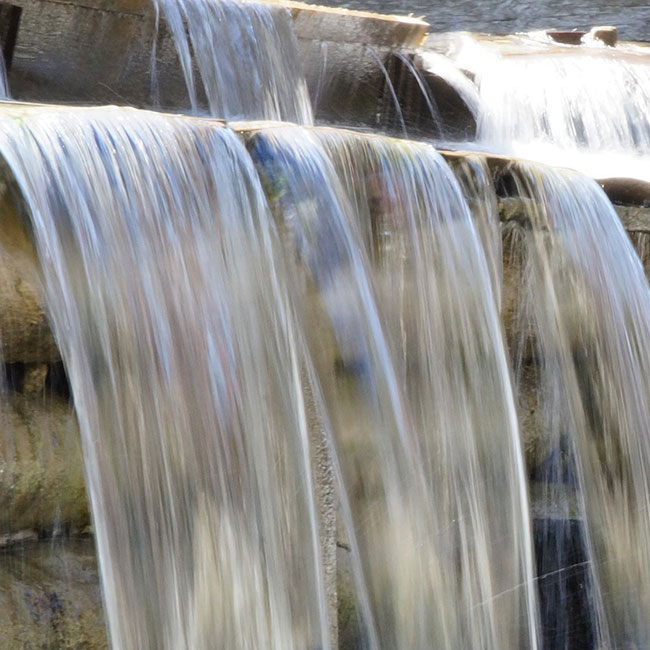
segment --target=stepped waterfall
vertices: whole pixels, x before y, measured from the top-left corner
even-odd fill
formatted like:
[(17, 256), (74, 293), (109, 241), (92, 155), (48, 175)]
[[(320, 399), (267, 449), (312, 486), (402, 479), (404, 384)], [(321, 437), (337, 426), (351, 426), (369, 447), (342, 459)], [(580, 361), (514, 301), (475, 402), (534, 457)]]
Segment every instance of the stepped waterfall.
[[(3, 366), (0, 455), (0, 548), (0, 648), (147, 650), (640, 650), (650, 647), (650, 287), (646, 275), (650, 62), (641, 44), (558, 45), (539, 32), (495, 41), (464, 37), (411, 59), (400, 55), (438, 126), (414, 140), (320, 119), (306, 75), (294, 7), (234, 0), (155, 0), (151, 80), (154, 95), (164, 90), (158, 53), (171, 47), (188, 97), (184, 114), (130, 107), (0, 102), (0, 289)], [(426, 86), (432, 73), (465, 101), (477, 127), (471, 140), (445, 130), (446, 103)], [(380, 73), (384, 106), (405, 97), (389, 61)], [(72, 595), (76, 585), (100, 581), (101, 591)], [(634, 200), (617, 204), (623, 175)], [(320, 45), (325, 67), (336, 55)], [(317, 92), (328, 89), (323, 72)]]

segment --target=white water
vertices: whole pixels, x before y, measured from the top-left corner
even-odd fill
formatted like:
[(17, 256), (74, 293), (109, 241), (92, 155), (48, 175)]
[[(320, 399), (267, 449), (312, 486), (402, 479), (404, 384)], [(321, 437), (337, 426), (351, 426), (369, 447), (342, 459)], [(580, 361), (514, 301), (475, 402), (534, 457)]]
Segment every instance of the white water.
[[(286, 128), (269, 130), (255, 137), (251, 150), (275, 199), (275, 211), (285, 222), (308, 277), (320, 297), (317, 304), (305, 297), (313, 358), (322, 360), (319, 366), (340, 457), (340, 469), (349, 500), (349, 525), (359, 559), (357, 587), (368, 608), (363, 612), (370, 648), (537, 648), (530, 530), (524, 473), (508, 370), (486, 259), (459, 186), (445, 163), (431, 147), (383, 139)], [(331, 324), (337, 358), (326, 348), (328, 318)], [(332, 377), (333, 361), (341, 370)]]
[[(434, 71), (450, 81), (477, 117), (476, 142), (468, 144), (470, 148), (535, 160), (552, 165), (575, 168), (594, 178), (623, 177), (650, 179), (650, 167), (647, 163), (650, 147), (650, 56), (647, 48), (630, 44), (607, 47), (595, 41), (578, 46), (559, 45), (539, 32), (500, 39), (466, 35), (454, 39), (448, 49), (454, 63), (443, 64), (438, 54), (423, 55), (434, 57), (428, 65)], [(460, 69), (471, 71), (478, 99), (457, 82)]]
[[(575, 173), (525, 166), (507, 170), (523, 213), (505, 228), (521, 252), (521, 268), (502, 267), (495, 192), (480, 157), (457, 160), (454, 175), (431, 146), (324, 130), (273, 127), (249, 138), (249, 155), (233, 132), (212, 122), (122, 109), (5, 108), (0, 120), (0, 151), (14, 173), (27, 202), (43, 267), (53, 327), (68, 370), (82, 432), (112, 646), (121, 650), (259, 650), (331, 648), (315, 474), (314, 430), (325, 436), (339, 482), (342, 518), (349, 541), (362, 632), (369, 650), (471, 649), (502, 650), (539, 647), (528, 488), (516, 409), (526, 397), (526, 376), (536, 376), (537, 449), (526, 457), (541, 485), (531, 486), (546, 512), (583, 524), (591, 636), (604, 648), (650, 645), (648, 618), (649, 461), (650, 294), (641, 266), (612, 208), (596, 184)], [(515, 317), (509, 332), (515, 384), (511, 381), (497, 308), (509, 301), (505, 278), (518, 283)], [(553, 609), (568, 607), (571, 595), (566, 592)], [(558, 483), (574, 496), (558, 500)], [(541, 555), (561, 554), (552, 544)]]
[(351, 539), (357, 595), (369, 648), (536, 648), (536, 614), (528, 507), (515, 409), (488, 264), (460, 187), (432, 147), (280, 128), (256, 137), (251, 146), (278, 222), (272, 221), (252, 162), (234, 133), (213, 123), (123, 109), (44, 109), (7, 106), (0, 120), (0, 148), (26, 199), (43, 268), (52, 323), (70, 378), (81, 428), (112, 648), (121, 649), (295, 649), (331, 647), (314, 478), (313, 419), (330, 439), (340, 483), (343, 519)]
[[(560, 517), (583, 519), (590, 558), (587, 569), (592, 585), (589, 594), (596, 647), (617, 648), (625, 647), (646, 648), (650, 642), (650, 627), (647, 604), (650, 600), (650, 550), (645, 541), (650, 533), (650, 406), (648, 402), (650, 370), (650, 290), (640, 262), (612, 206), (596, 183), (576, 173), (523, 165), (513, 170), (518, 195), (524, 199), (520, 213), (528, 222), (511, 222), (507, 227), (510, 241), (520, 250), (518, 320), (519, 338), (512, 347), (520, 391), (526, 391), (526, 374), (537, 374), (539, 383), (534, 418), (538, 430), (537, 473), (545, 488), (537, 493), (546, 511)], [(562, 486), (578, 495), (574, 506), (557, 502), (558, 488)], [(559, 552), (551, 547), (541, 552)]]

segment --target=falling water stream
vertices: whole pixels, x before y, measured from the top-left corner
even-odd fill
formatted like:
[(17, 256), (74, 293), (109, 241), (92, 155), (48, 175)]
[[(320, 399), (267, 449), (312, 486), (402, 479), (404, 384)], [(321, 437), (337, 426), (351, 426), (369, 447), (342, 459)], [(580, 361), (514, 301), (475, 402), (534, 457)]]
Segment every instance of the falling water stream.
[[(354, 530), (371, 599), (379, 647), (494, 648), (536, 648), (530, 533), (524, 476), (510, 382), (487, 263), (458, 183), (444, 161), (431, 147), (375, 138), (345, 136), (333, 131), (310, 132), (279, 128), (258, 136), (251, 152), (262, 163), (263, 175), (283, 188), (276, 201), (331, 323), (337, 344), (339, 377), (328, 390), (328, 407), (334, 421), (344, 483), (349, 496)], [(327, 358), (321, 376), (331, 375), (332, 358)], [(354, 416), (338, 406), (352, 400)], [(317, 344), (325, 337), (312, 328)], [(470, 370), (457, 360), (466, 358)]]
[[(514, 173), (522, 203), (520, 214), (524, 222), (508, 224), (508, 239), (521, 249), (522, 300), (519, 313), (521, 338), (516, 345), (517, 375), (522, 382), (532, 366), (539, 377), (539, 393), (536, 416), (540, 433), (537, 478), (543, 482), (543, 492), (537, 494), (547, 511), (569, 520), (577, 517), (585, 522), (584, 541), (589, 550), (588, 570), (595, 647), (648, 647), (650, 636), (647, 613), (650, 558), (647, 545), (638, 542), (649, 534), (650, 407), (648, 403), (650, 368), (650, 295), (643, 268), (611, 204), (595, 183), (577, 174), (521, 165)], [(574, 504), (561, 506), (557, 498), (557, 487), (576, 492)]]
[(555, 43), (541, 31), (507, 37), (493, 38), (480, 35), (459, 35), (444, 46), (451, 58), (436, 52), (423, 52), (421, 58), (425, 68), (445, 79), (459, 94), (475, 116), (477, 124), (476, 141), (469, 147), (578, 169), (595, 178), (620, 177), (650, 178), (646, 159), (650, 152), (650, 58), (647, 47), (626, 43), (609, 47), (594, 39), (577, 46)]
[(329, 646), (305, 406), (300, 386), (301, 352), (274, 232), (250, 158), (232, 132), (209, 122), (198, 126), (186, 119), (112, 108), (86, 111), (48, 110), (1, 119), (0, 148), (25, 196), (44, 268), (52, 322), (70, 378), (83, 437), (85, 461), (96, 531), (112, 648), (191, 649), (226, 648), (287, 650)]
[(289, 10), (281, 5), (245, 0), (216, 0), (210, 3), (203, 0), (155, 0), (156, 10), (163, 15), (174, 39), (193, 111), (197, 111), (201, 103), (195, 73), (197, 69), (207, 103), (210, 115), (228, 119), (258, 119), (281, 120), (307, 124), (312, 123), (312, 111), (305, 81), (302, 72)]
[[(115, 108), (73, 111), (20, 109), (0, 122), (0, 149), (25, 196), (43, 266), (52, 321), (69, 373), (82, 432), (111, 639), (114, 648), (214, 648), (273, 648), (330, 647), (320, 552), (308, 408), (303, 387), (307, 381), (323, 427), (333, 435), (349, 534), (354, 541), (356, 583), (370, 647), (537, 648), (529, 514), (514, 404), (488, 264), (460, 188), (446, 164), (431, 147), (289, 129), (272, 130), (256, 137), (251, 146), (278, 221), (274, 226), (250, 158), (232, 132), (216, 124)], [(302, 268), (286, 272), (280, 242), (296, 249)], [(363, 235), (366, 217), (374, 226)]]
[[(35, 240), (51, 326), (68, 374), (81, 433), (110, 643), (113, 650), (334, 650), (331, 572), (321, 483), (323, 467), (332, 468), (337, 496), (336, 514), (350, 568), (359, 647), (367, 650), (594, 650), (650, 647), (650, 290), (640, 261), (608, 198), (595, 182), (573, 171), (504, 160), (496, 173), (478, 153), (442, 156), (430, 144), (314, 127), (288, 9), (270, 4), (156, 0), (174, 39), (193, 111), (227, 119), (287, 120), (297, 124), (233, 123), (113, 107), (87, 109), (3, 104), (0, 108), (0, 172), (19, 187), (27, 214), (19, 225)], [(551, 152), (622, 160), (642, 178), (650, 146), (648, 67), (635, 48), (571, 50), (527, 37), (525, 54), (496, 53), (475, 41), (454, 64), (433, 52), (424, 65), (442, 71), (470, 104), (478, 125), (477, 145), (544, 159)], [(459, 71), (471, 60), (476, 84)]]

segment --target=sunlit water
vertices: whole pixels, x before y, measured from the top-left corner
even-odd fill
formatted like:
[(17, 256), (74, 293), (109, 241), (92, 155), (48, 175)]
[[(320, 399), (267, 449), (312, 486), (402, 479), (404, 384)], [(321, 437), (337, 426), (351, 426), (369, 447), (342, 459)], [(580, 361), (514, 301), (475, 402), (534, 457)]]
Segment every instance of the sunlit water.
[(167, 23), (174, 39), (193, 111), (197, 111), (202, 103), (202, 97), (206, 97), (210, 115), (227, 119), (258, 119), (281, 120), (309, 124), (312, 120), (312, 110), (302, 70), (289, 10), (280, 5), (246, 0), (155, 0), (157, 11)]
[[(325, 325), (309, 327), (314, 358), (321, 359), (321, 373), (348, 499), (344, 511), (359, 563), (357, 578), (369, 648), (537, 648), (530, 531), (524, 474), (513, 399), (489, 267), (462, 192), (446, 163), (431, 147), (382, 139), (285, 128), (266, 131), (255, 138), (251, 149), (306, 274), (308, 291), (318, 291), (318, 301), (304, 317), (310, 323), (330, 322), (338, 356), (334, 361), (323, 347)], [(339, 370), (333, 375), (329, 367), (334, 362)]]
[[(517, 250), (520, 293), (516, 323), (520, 336), (513, 346), (517, 383), (523, 396), (529, 375), (537, 376), (538, 385), (532, 425), (539, 432), (535, 477), (545, 485), (536, 495), (556, 518), (584, 520), (583, 543), (589, 552), (584, 567), (591, 613), (591, 637), (598, 648), (646, 648), (650, 643), (650, 626), (648, 616), (650, 554), (645, 540), (650, 533), (649, 499), (650, 439), (650, 383), (650, 293), (641, 263), (617, 216), (601, 189), (593, 182), (575, 173), (521, 165), (512, 172), (522, 204), (519, 218), (506, 224), (507, 245)], [(564, 594), (552, 605), (557, 619), (571, 614), (567, 604), (570, 594)], [(562, 491), (575, 492), (575, 500), (557, 501)], [(556, 540), (540, 553), (557, 553), (559, 544)], [(561, 624), (569, 627), (578, 623), (570, 618)]]
[[(470, 147), (578, 169), (593, 177), (599, 178), (624, 176), (650, 179), (650, 170), (646, 160), (650, 150), (650, 58), (647, 48), (624, 43), (611, 49), (595, 41), (578, 46), (556, 45), (541, 32), (497, 41), (467, 35), (456, 40), (453, 46), (454, 63), (450, 65), (435, 54), (423, 54), (426, 66), (452, 84), (477, 116), (477, 140)], [(460, 82), (459, 69), (471, 71), (478, 99), (467, 86), (468, 80)]]
[(269, 211), (251, 158), (232, 131), (212, 123), (122, 109), (8, 109), (0, 122), (0, 147), (26, 199), (43, 268), (52, 323), (69, 374), (83, 437), (86, 471), (96, 529), (110, 637), (114, 649), (215, 648), (250, 650), (331, 647), (313, 475), (312, 420), (331, 438), (345, 527), (351, 541), (358, 604), (369, 648), (537, 648), (536, 619), (529, 513), (513, 396), (495, 300), (496, 284), (462, 191), (448, 167), (431, 147), (294, 129), (273, 129), (254, 138), (250, 146), (272, 204)]
[(22, 110), (0, 120), (0, 150), (13, 171), (27, 202), (44, 271), (51, 319), (70, 378), (83, 437), (87, 481), (94, 516), (110, 636), (113, 649), (292, 649), (329, 648), (305, 406), (300, 386), (301, 354), (274, 231), (251, 161), (234, 133), (222, 127), (124, 109), (38, 111), (26, 116)]
[[(450, 168), (431, 146), (325, 129), (274, 127), (240, 136), (212, 121), (123, 109), (57, 109), (6, 105), (0, 118), (0, 149), (25, 198), (41, 262), (52, 326), (69, 374), (81, 431), (112, 647), (119, 650), (307, 650), (332, 648), (316, 483), (315, 433), (325, 438), (338, 482), (342, 531), (348, 542), (364, 645), (370, 650), (538, 649), (539, 606), (528, 492), (546, 517), (575, 528), (584, 552), (585, 627), (595, 648), (648, 647), (649, 486), (650, 292), (639, 260), (603, 191), (578, 173), (521, 165), (505, 169), (519, 212), (507, 222), (503, 265), (498, 202), (487, 168), (478, 156), (458, 157)], [(536, 403), (526, 422), (539, 432), (532, 450), (524, 449), (522, 410), (532, 376)], [(572, 594), (562, 591), (551, 605), (561, 624), (570, 628)], [(562, 554), (556, 540), (537, 546), (537, 567)], [(504, 343), (499, 308), (507, 321), (510, 358)]]

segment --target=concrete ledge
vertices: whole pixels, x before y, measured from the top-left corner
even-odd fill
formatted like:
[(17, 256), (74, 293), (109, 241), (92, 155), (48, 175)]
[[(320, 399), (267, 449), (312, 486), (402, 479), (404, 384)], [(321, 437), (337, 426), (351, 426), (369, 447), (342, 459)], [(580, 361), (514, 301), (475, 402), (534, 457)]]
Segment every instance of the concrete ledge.
[(416, 47), (422, 44), (427, 34), (429, 26), (424, 20), (410, 16), (392, 15), (315, 5), (289, 0), (282, 4), (290, 10), (294, 21), (294, 30), (299, 39), (322, 41), (370, 44), (386, 47)]
[[(15, 4), (23, 8), (9, 81), (11, 92), (18, 100), (97, 104), (117, 103), (145, 107), (159, 106), (167, 110), (188, 110), (189, 101), (173, 41), (164, 21), (156, 35), (153, 0), (15, 0)], [(355, 100), (341, 112), (343, 121), (354, 122), (354, 116), (370, 115), (382, 91), (383, 75), (376, 61), (367, 50), (367, 46), (377, 49), (379, 61), (384, 61), (390, 48), (418, 46), (426, 36), (428, 25), (424, 21), (408, 16), (392, 16), (305, 4), (289, 0), (287, 4), (265, 3), (274, 10), (288, 13), (293, 19), (293, 26), (298, 42), (298, 54), (303, 66), (312, 98), (326, 120), (335, 117), (342, 98)], [(155, 43), (160, 97), (153, 96), (150, 74), (151, 58)]]

